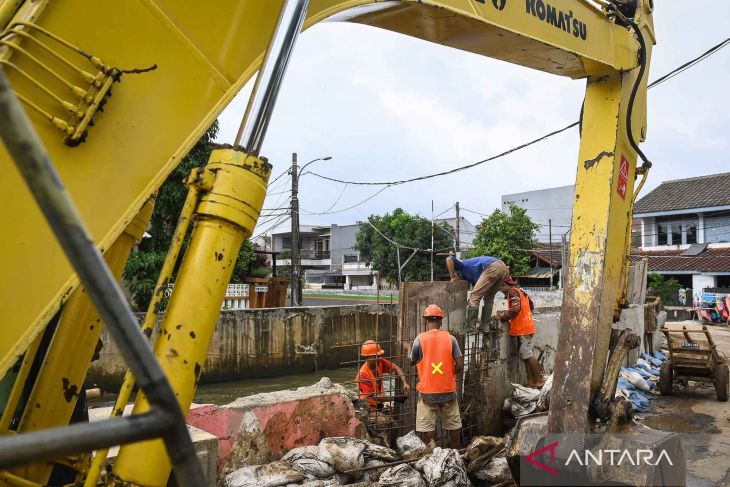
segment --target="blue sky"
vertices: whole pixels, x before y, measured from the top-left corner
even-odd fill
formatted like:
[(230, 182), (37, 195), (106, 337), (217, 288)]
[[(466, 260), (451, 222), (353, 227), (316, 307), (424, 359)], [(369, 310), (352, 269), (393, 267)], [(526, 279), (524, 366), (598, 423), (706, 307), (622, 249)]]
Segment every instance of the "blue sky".
[[(275, 177), (291, 165), (291, 152), (298, 152), (300, 165), (321, 156), (332, 156), (333, 160), (316, 162), (310, 167), (313, 171), (346, 180), (367, 181), (405, 179), (475, 162), (575, 121), (578, 115), (586, 81), (562, 78), (366, 26), (337, 22), (324, 22), (303, 33), (299, 39), (261, 152), (274, 166)], [(500, 206), (500, 195), (574, 183), (579, 133), (574, 129), (512, 155), (454, 175), (388, 188), (361, 206), (341, 211), (373, 195), (380, 187), (346, 186), (305, 174), (300, 183), (301, 224), (347, 224), (400, 207), (430, 218), (432, 198), (437, 214), (459, 201), (462, 207), (488, 213)], [(730, 72), (730, 47), (649, 92), (648, 138), (642, 147), (654, 164), (644, 194), (665, 180), (730, 171), (730, 143), (726, 134), (730, 123), (730, 97), (727, 92), (727, 76)], [(656, 40), (649, 79), (656, 78), (729, 36), (730, 2), (711, 0), (687, 2), (672, 1), (656, 2), (655, 17)], [(221, 115), (219, 142), (232, 142), (250, 93), (250, 82)], [(272, 186), (264, 208), (287, 207), (288, 178), (284, 176)], [(255, 234), (277, 222), (263, 216)], [(475, 225), (480, 218), (464, 212)], [(327, 210), (339, 212), (325, 215), (310, 214)]]

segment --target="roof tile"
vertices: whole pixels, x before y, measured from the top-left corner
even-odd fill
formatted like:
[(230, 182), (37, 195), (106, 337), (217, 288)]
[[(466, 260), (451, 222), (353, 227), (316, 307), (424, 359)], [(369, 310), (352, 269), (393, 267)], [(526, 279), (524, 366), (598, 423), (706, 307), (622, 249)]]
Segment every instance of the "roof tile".
[(724, 173), (662, 182), (658, 187), (636, 202), (634, 209), (634, 215), (646, 213), (730, 205), (730, 172)]

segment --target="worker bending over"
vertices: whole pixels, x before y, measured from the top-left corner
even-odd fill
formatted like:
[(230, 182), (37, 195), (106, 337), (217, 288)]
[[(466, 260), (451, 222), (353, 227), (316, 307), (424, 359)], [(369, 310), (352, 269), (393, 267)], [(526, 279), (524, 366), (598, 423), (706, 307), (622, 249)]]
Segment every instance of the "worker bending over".
[(384, 350), (374, 340), (368, 340), (362, 344), (360, 354), (366, 361), (358, 372), (355, 379), (360, 391), (360, 399), (369, 401), (371, 410), (383, 408), (383, 403), (389, 401), (393, 401), (396, 396), (384, 396), (382, 378), (385, 373), (391, 374), (396, 372), (403, 384), (403, 390), (407, 394), (410, 388), (408, 384), (403, 370), (396, 364), (386, 359), (380, 357), (384, 354)]
[(467, 281), (473, 286), (467, 309), (467, 327), (474, 329), (478, 319), (480, 299), (484, 298), (484, 303), (488, 308), (491, 316), (491, 308), (495, 295), (500, 289), (509, 272), (505, 263), (497, 257), (483, 256), (462, 260), (458, 259), (452, 255), (446, 258), (446, 265), (452, 282), (462, 279)]
[(423, 316), (427, 331), (420, 333), (413, 342), (410, 353), (411, 364), (417, 366), (419, 382), (416, 388), (419, 392), (416, 414), (416, 430), (426, 444), (437, 438), (435, 433), (437, 417), (441, 417), (442, 427), (449, 432), (450, 448), (460, 448), (461, 421), (458, 401), (456, 395), (456, 374), (463, 369), (464, 359), (456, 339), (446, 331), (441, 329), (444, 314), (440, 307), (432, 304), (425, 309)]
[(544, 383), (540, 365), (532, 353), (532, 338), (536, 330), (533, 314), (534, 304), (525, 291), (517, 287), (517, 282), (509, 275), (500, 288), (507, 300), (507, 310), (498, 313), (500, 321), (505, 322), (509, 321), (509, 334), (514, 340), (516, 346), (519, 350), (519, 356), (525, 364), (528, 382), (527, 387), (540, 388)]

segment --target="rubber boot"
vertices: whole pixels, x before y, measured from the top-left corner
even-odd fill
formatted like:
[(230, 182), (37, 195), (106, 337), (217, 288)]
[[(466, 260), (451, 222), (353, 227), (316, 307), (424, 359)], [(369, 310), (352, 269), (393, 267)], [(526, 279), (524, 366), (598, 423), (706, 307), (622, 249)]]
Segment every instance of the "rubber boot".
[(478, 316), (479, 312), (478, 308), (471, 307), (467, 307), (466, 328), (467, 332), (471, 332), (476, 331), (478, 322)]

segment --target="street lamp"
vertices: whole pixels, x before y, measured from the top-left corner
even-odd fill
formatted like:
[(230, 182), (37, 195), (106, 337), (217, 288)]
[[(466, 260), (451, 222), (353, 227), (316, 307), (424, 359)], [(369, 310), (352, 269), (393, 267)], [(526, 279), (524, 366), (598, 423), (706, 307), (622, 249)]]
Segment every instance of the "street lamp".
[(331, 156), (322, 157), (311, 160), (300, 168), (297, 165), (297, 153), (292, 153), (292, 162), (291, 172), (292, 180), (291, 212), (292, 246), (291, 261), (292, 267), (291, 278), (292, 290), (290, 302), (292, 306), (302, 306), (302, 293), (300, 249), (299, 220), (298, 181), (300, 176), (304, 174), (303, 172), (306, 167), (315, 162), (322, 160), (331, 160)]
[(304, 169), (309, 165), (313, 163), (321, 160), (324, 161), (330, 160), (333, 158), (330, 156), (326, 156), (324, 157), (316, 158), (302, 166), (299, 170), (298, 178), (304, 175)]

